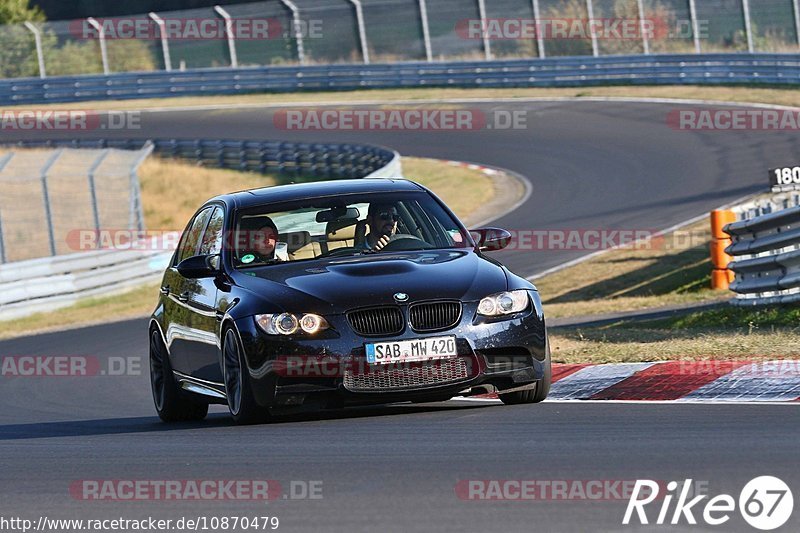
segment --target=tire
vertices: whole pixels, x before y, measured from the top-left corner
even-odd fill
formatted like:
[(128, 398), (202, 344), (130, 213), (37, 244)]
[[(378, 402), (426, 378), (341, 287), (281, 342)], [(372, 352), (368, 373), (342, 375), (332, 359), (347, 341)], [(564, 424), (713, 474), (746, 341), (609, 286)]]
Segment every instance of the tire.
[(269, 417), (268, 411), (257, 404), (252, 393), (251, 385), (238, 336), (233, 328), (227, 328), (224, 333), (222, 350), (223, 366), (223, 377), (228, 405), (231, 415), (236, 423), (242, 425), (263, 423), (267, 421)]
[(173, 374), (168, 353), (158, 330), (153, 328), (150, 334), (150, 378), (155, 408), (160, 419), (165, 422), (199, 421), (206, 417), (208, 412), (208, 404), (200, 401), (194, 401), (186, 396), (178, 387)]
[(546, 399), (550, 389), (552, 377), (552, 372), (549, 357), (545, 366), (543, 378), (535, 382), (535, 388), (498, 395), (501, 401), (506, 405), (513, 405), (535, 403), (539, 403)]

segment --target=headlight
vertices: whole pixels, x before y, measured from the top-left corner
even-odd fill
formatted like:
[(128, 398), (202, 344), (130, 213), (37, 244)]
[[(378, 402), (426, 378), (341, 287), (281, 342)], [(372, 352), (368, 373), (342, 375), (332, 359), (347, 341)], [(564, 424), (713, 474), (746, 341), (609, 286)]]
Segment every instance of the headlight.
[(306, 314), (298, 316), (290, 313), (284, 313), (280, 314), (270, 314), (256, 315), (255, 318), (257, 323), (262, 330), (271, 335), (291, 335), (295, 333), (300, 329), (306, 333), (312, 335), (322, 330), (329, 328), (329, 325), (323, 317), (313, 314)]
[(478, 314), (485, 316), (497, 316), (508, 315), (518, 313), (527, 309), (530, 303), (528, 294), (526, 290), (516, 290), (514, 291), (504, 292), (492, 295), (482, 299), (478, 306)]

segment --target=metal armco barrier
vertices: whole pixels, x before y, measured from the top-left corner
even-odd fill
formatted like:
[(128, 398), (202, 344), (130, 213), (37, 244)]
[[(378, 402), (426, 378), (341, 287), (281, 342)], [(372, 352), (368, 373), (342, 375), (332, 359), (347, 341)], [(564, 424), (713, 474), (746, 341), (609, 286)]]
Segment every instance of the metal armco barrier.
[[(67, 306), (84, 297), (110, 294), (159, 280), (172, 252), (156, 251), (114, 250), (83, 252), (60, 256), (9, 263), (0, 266), (0, 321)], [(273, 172), (286, 176), (312, 176), (321, 178), (401, 177), (402, 173), (400, 156), (397, 152), (381, 147), (352, 144), (317, 144), (271, 141), (236, 141), (157, 139), (152, 141), (154, 152), (163, 156), (180, 158), (210, 166), (260, 172)], [(15, 144), (26, 147), (53, 147), (141, 149), (146, 140), (124, 140), (28, 141)]]
[[(732, 238), (732, 244), (724, 250), (736, 259), (728, 265), (735, 274), (735, 279), (729, 288), (738, 294), (732, 303), (739, 306), (794, 303), (800, 302), (800, 205), (728, 224), (723, 230)], [(795, 195), (795, 205), (798, 199)]]
[[(277, 141), (256, 141), (189, 139), (152, 139), (155, 154), (165, 157), (178, 158), (199, 163), (207, 166), (264, 173), (274, 173), (286, 176), (311, 176), (322, 179), (402, 176), (400, 157), (395, 151), (378, 146), (354, 144), (318, 143), (304, 143)], [(19, 141), (13, 145), (32, 148), (48, 147), (140, 149), (147, 140), (141, 139), (111, 139), (93, 140), (80, 139), (75, 140)]]
[(241, 94), (259, 92), (293, 92), (305, 90), (347, 90), (371, 88), (436, 87), (563, 87), (605, 85), (645, 85), (690, 84), (720, 85), (743, 84), (800, 85), (800, 54), (758, 54), (700, 54), (579, 57), (469, 62), (411, 62), (387, 64), (259, 67), (198, 69), (185, 71), (126, 73), (46, 78), (20, 78), (0, 81), (0, 105), (187, 96)]

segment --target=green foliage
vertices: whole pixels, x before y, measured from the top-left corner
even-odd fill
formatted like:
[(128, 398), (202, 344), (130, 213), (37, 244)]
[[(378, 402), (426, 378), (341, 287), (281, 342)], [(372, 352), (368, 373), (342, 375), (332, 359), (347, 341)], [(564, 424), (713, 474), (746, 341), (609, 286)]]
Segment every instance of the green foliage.
[(36, 6), (31, 7), (28, 0), (0, 0), (0, 24), (12, 24), (21, 23), (27, 21), (36, 22), (45, 20), (43, 12)]

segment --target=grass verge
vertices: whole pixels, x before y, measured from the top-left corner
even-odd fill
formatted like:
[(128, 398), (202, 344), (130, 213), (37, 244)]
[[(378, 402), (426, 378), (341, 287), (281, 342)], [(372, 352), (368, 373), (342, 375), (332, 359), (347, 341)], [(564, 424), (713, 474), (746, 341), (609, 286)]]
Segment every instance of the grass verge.
[[(140, 168), (142, 199), (147, 228), (180, 232), (199, 206), (209, 198), (225, 192), (273, 185), (280, 180), (275, 177), (223, 169), (200, 167), (184, 162), (150, 157)], [(44, 331), (41, 324), (47, 324), (47, 330), (89, 324), (85, 310), (92, 309), (91, 317), (103, 317), (103, 322), (139, 317), (152, 312), (159, 284), (151, 284), (117, 295), (85, 299), (67, 308), (7, 321), (0, 321), (0, 339), (24, 335)], [(491, 180), (480, 171), (451, 165), (443, 161), (408, 157), (403, 159), (404, 175), (430, 188), (446, 202), (460, 218), (465, 218), (486, 201), (492, 198), (494, 191)]]
[[(350, 103), (380, 101), (391, 103), (400, 100), (430, 100), (484, 98), (499, 99), (518, 98), (610, 97), (687, 99), (710, 100), (750, 103), (755, 102), (791, 106), (800, 106), (800, 92), (793, 88), (783, 87), (750, 87), (744, 86), (722, 87), (690, 86), (623, 86), (572, 88), (501, 88), (495, 89), (421, 88), (383, 89), (331, 92), (266, 93), (228, 96), (181, 97), (177, 98), (81, 102), (79, 108), (97, 110), (138, 110), (151, 108), (246, 105), (301, 103), (320, 104), (327, 102), (343, 102)], [(76, 104), (48, 104), (40, 107), (54, 109), (74, 109)]]
[(710, 290), (710, 274), (712, 269), (708, 244), (710, 240), (710, 228), (708, 221), (702, 221), (636, 246), (610, 250), (594, 258), (536, 280), (536, 284), (542, 296), (548, 317), (569, 317), (629, 311), (673, 305), (715, 301), (730, 298), (730, 292)]
[(619, 323), (597, 328), (556, 329), (550, 334), (554, 360), (558, 362), (577, 363), (591, 362), (598, 363), (673, 360), (708, 360), (713, 359), (742, 360), (786, 359), (800, 357), (800, 308), (795, 306), (764, 309), (746, 309), (727, 307), (699, 312), (658, 321)]

